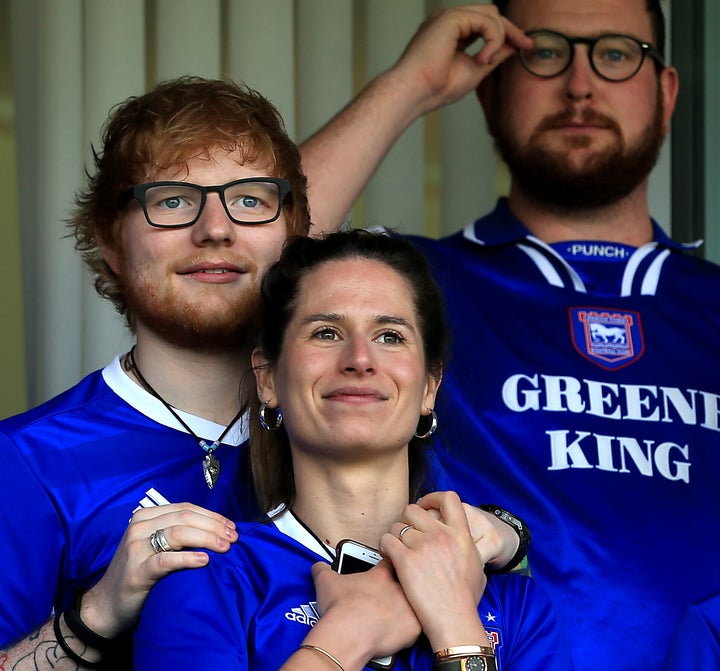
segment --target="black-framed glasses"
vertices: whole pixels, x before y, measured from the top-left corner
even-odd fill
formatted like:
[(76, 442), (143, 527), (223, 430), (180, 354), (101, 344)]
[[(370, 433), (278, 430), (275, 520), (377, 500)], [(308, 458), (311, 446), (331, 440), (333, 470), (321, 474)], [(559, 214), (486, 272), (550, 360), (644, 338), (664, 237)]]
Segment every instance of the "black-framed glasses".
[(619, 82), (632, 78), (641, 68), (648, 54), (663, 68), (664, 60), (662, 54), (652, 45), (630, 36), (619, 34), (610, 34), (592, 38), (570, 37), (558, 32), (547, 30), (528, 31), (527, 35), (533, 39), (534, 47), (520, 51), (519, 56), (522, 64), (530, 73), (539, 77), (548, 78), (560, 75), (570, 67), (574, 57), (577, 44), (588, 44), (589, 61), (594, 72), (602, 78), (610, 81)]
[(205, 205), (208, 193), (218, 193), (228, 217), (237, 224), (254, 225), (266, 224), (275, 221), (279, 216), (285, 199), (291, 191), (290, 180), (268, 177), (238, 179), (222, 185), (204, 186), (178, 181), (162, 181), (140, 184), (123, 191), (118, 198), (121, 206), (134, 199), (141, 204), (147, 221), (151, 226), (162, 228), (179, 228), (193, 225), (199, 218)]

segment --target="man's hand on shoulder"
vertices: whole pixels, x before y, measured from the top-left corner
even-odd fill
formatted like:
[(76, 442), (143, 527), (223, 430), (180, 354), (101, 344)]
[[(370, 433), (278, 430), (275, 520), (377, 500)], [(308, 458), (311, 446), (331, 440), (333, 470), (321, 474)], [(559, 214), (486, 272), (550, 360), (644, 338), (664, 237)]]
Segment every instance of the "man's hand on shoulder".
[[(237, 538), (235, 524), (221, 515), (189, 503), (180, 503), (140, 509), (134, 514), (103, 578), (83, 596), (80, 614), (83, 621), (91, 630), (107, 638), (113, 638), (134, 625), (149, 591), (158, 580), (173, 571), (203, 567), (209, 562), (209, 555), (203, 551), (226, 552)], [(155, 548), (150, 537), (161, 530), (162, 534), (154, 539)]]

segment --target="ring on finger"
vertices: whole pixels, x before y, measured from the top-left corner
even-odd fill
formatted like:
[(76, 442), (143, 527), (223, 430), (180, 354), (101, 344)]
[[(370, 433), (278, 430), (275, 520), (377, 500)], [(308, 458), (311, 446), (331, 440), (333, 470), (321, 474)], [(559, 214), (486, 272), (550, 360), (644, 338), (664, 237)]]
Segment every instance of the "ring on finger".
[(150, 536), (150, 544), (155, 553), (170, 552), (174, 551), (174, 550), (165, 537), (164, 529), (161, 528), (153, 532)]
[(412, 525), (407, 524), (400, 531), (398, 535), (398, 539), (402, 540), (404, 534), (411, 529), (412, 529), (416, 528)]

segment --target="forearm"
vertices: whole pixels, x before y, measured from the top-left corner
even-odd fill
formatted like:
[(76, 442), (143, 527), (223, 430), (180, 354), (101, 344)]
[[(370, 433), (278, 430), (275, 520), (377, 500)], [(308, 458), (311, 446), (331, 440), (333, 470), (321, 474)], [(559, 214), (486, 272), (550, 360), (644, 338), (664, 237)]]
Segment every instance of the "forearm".
[[(531, 542), (530, 530), (525, 522), (511, 512), (492, 504), (484, 504), (478, 507), (482, 514), (489, 516), (494, 532), (500, 538), (499, 548), (496, 552), (488, 554), (485, 560), (488, 569), (497, 572), (504, 572), (512, 570), (521, 564), (526, 555)], [(479, 552), (481, 547), (476, 542)]]
[(362, 671), (371, 657), (360, 654), (355, 636), (334, 637), (331, 638), (321, 635), (313, 637), (309, 636), (293, 655), (281, 667), (280, 671)]
[(431, 622), (426, 623), (424, 632), (428, 639), (433, 652), (447, 648), (470, 645), (477, 645), (487, 647), (491, 645), (485, 629), (478, 615), (476, 607), (469, 606), (465, 609), (456, 604), (454, 608), (439, 613), (437, 617)]
[(368, 649), (363, 650), (363, 645), (368, 643), (366, 637), (358, 637), (352, 627), (348, 627), (349, 618), (337, 618), (334, 613), (326, 613), (310, 632), (296, 652), (282, 665), (281, 671), (345, 671), (358, 671), (365, 667), (372, 654)]
[[(350, 208), (389, 149), (407, 127), (424, 114), (456, 101), (477, 88), (484, 77), (519, 48), (528, 47), (533, 44), (521, 31), (499, 15), (496, 7), (489, 5), (470, 5), (433, 12), (421, 25), (396, 64), (371, 82), (361, 94), (325, 126), (301, 145), (304, 170), (308, 178), (311, 215), (316, 236), (341, 226)], [(465, 50), (480, 37), (485, 45), (473, 56)]]
[[(54, 632), (53, 619), (49, 619), (39, 629), (13, 645), (0, 652), (0, 671), (56, 671), (61, 668), (65, 671), (80, 671), (85, 668), (70, 658), (60, 645)], [(92, 662), (99, 660), (99, 653), (88, 648), (71, 633), (61, 617), (59, 622), (60, 630), (66, 644), (76, 654), (86, 660)]]
[(308, 194), (313, 225), (312, 234), (316, 236), (339, 229), (345, 221), (352, 206), (383, 159), (397, 139), (424, 111), (416, 94), (406, 78), (393, 69), (382, 74), (370, 83), (363, 92), (317, 132), (300, 145), (304, 171), (308, 179)]
[[(498, 536), (497, 553), (487, 557), (486, 566), (488, 570), (495, 572), (503, 572), (505, 568), (515, 556), (519, 549), (520, 544), (520, 540), (517, 534), (511, 527), (498, 521), (493, 523), (496, 525), (494, 529)], [(492, 516), (487, 518), (492, 520)]]

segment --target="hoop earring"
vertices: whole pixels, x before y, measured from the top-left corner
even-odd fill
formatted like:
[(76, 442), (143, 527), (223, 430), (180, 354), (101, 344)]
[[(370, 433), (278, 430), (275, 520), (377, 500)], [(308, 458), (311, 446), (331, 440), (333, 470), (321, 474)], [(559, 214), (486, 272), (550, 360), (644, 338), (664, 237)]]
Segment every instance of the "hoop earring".
[(274, 431), (279, 429), (283, 420), (282, 410), (281, 412), (280, 408), (275, 409), (275, 417), (271, 426), (265, 418), (265, 412), (267, 408), (268, 402), (263, 402), (259, 410), (259, 421), (263, 428), (268, 431)]
[(437, 416), (433, 408), (430, 415), (431, 419), (431, 422), (429, 427), (425, 433), (421, 434), (418, 433), (420, 422), (418, 423), (418, 427), (414, 433), (414, 437), (420, 439), (424, 439), (428, 438), (435, 433), (437, 428), (438, 424)]

